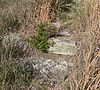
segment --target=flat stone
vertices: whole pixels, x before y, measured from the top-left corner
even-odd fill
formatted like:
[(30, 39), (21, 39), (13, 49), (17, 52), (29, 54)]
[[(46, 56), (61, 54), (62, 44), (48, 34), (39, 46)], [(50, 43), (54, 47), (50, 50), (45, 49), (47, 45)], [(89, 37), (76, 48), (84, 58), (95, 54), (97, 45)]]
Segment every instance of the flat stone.
[(57, 54), (68, 55), (75, 55), (76, 53), (76, 43), (75, 45), (76, 42), (71, 40), (67, 40), (66, 37), (58, 37), (56, 38), (50, 38), (49, 42), (50, 40), (50, 42), (54, 42), (54, 45), (52, 46), (50, 46), (49, 51), (50, 52)]

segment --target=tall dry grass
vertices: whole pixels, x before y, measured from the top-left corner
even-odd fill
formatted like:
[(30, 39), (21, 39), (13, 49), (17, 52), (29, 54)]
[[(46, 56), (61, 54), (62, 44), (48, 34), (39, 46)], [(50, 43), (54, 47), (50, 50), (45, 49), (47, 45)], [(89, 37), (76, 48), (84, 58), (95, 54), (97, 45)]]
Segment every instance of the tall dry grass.
[(35, 31), (34, 29), (35, 19), (35, 18), (37, 2), (34, 0), (0, 0), (0, 27), (4, 27), (5, 32), (16, 32), (15, 28), (14, 31), (11, 27), (11, 23), (13, 23), (15, 19), (16, 20), (20, 23), (20, 28), (18, 29), (19, 33), (25, 37), (26, 37), (32, 33), (33, 35)]
[[(68, 90), (99, 90), (100, 88), (100, 22), (99, 24), (100, 18), (100, 1), (98, 0), (94, 0), (88, 1), (84, 0), (86, 9), (88, 9), (87, 16), (84, 18), (86, 18), (85, 25), (85, 31), (82, 32), (82, 30), (80, 33), (82, 37), (81, 36), (80, 44), (78, 44), (78, 46), (79, 52), (77, 54), (75, 62), (76, 61), (75, 65), (76, 63), (76, 69), (74, 73), (76, 74), (70, 76), (69, 80), (70, 84), (70, 89)], [(77, 28), (79, 26), (78, 24)], [(78, 34), (79, 33), (75, 34), (78, 35)], [(81, 21), (82, 23), (82, 20)]]
[[(75, 31), (75, 39), (79, 39), (80, 43), (78, 45), (78, 50), (77, 55), (74, 62), (75, 62), (76, 67), (75, 68), (69, 77), (68, 81), (69, 85), (68, 89), (66, 90), (99, 90), (100, 88), (100, 60), (99, 62), (100, 58), (100, 1), (98, 0), (81, 0), (81, 4), (78, 5), (78, 9), (76, 6), (73, 6), (72, 14), (71, 12), (72, 17), (69, 16), (68, 18), (69, 20), (69, 24), (68, 24), (71, 30)], [(1, 19), (0, 26), (9, 24), (11, 18), (15, 19), (16, 16), (18, 20), (21, 24), (21, 26), (19, 30), (19, 33), (26, 37), (31, 33), (33, 34), (34, 32), (34, 24), (36, 12), (34, 12), (37, 8), (34, 6), (38, 4), (33, 0), (0, 0), (0, 15)], [(27, 79), (26, 77), (20, 77), (23, 74), (19, 73), (16, 74), (17, 69), (17, 65), (11, 61), (11, 62), (5, 60), (2, 62), (0, 62), (0, 70), (3, 72), (0, 72), (0, 89), (3, 90), (8, 90), (7, 88), (10, 88), (10, 90), (21, 90), (23, 89), (20, 89), (24, 87), (24, 89), (22, 90), (29, 90), (25, 88), (27, 87), (28, 88), (26, 84), (24, 83), (22, 79), (24, 78)], [(8, 82), (6, 83), (5, 81), (8, 74), (8, 71), (10, 71), (10, 73), (16, 76), (14, 85), (13, 85), (12, 89), (9, 87)], [(48, 13), (45, 12), (46, 16), (47, 16), (45, 19), (49, 18), (48, 17), (47, 15)], [(18, 79), (17, 74), (19, 74), (20, 79), (20, 80)], [(7, 79), (11, 80), (13, 78), (11, 77)], [(46, 4), (42, 6), (46, 8)], [(41, 15), (40, 19), (41, 18), (44, 20)], [(56, 88), (52, 90), (57, 90)], [(57, 86), (58, 90), (60, 89)], [(44, 14), (43, 17), (45, 17)], [(19, 80), (19, 81), (15, 81), (17, 80)], [(19, 87), (17, 86), (18, 84), (19, 86)], [(42, 11), (41, 14), (43, 13)], [(1, 56), (0, 58), (1, 60)], [(47, 10), (48, 12), (48, 9)]]

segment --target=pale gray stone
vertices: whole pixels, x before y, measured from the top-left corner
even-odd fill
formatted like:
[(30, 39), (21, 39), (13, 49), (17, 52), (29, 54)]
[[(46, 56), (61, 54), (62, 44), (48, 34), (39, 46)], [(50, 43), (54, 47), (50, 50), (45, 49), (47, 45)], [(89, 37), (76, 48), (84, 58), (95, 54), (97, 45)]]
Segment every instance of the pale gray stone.
[[(24, 58), (23, 60), (23, 58), (19, 60), (18, 60), (20, 64), (22, 63), (21, 67), (22, 66), (25, 65), (23, 66), (28, 65), (24, 63), (31, 63), (29, 64), (33, 66), (33, 68), (32, 68), (34, 73), (33, 74), (35, 75), (33, 75), (36, 80), (40, 80), (43, 85), (44, 83), (47, 84), (57, 83), (65, 79), (65, 76), (66, 78), (69, 74), (71, 68), (72, 70), (74, 66), (73, 63), (67, 61), (63, 59), (59, 58), (57, 58), (61, 60), (46, 59), (44, 58), (35, 58), (32, 57), (28, 58)], [(70, 70), (69, 68), (70, 66)]]
[(57, 54), (68, 55), (75, 55), (76, 53), (76, 42), (71, 40), (67, 40), (67, 38), (65, 37), (57, 37), (55, 38), (50, 38), (49, 41), (51, 42), (53, 42), (56, 43), (52, 46), (50, 46), (49, 51), (50, 52)]

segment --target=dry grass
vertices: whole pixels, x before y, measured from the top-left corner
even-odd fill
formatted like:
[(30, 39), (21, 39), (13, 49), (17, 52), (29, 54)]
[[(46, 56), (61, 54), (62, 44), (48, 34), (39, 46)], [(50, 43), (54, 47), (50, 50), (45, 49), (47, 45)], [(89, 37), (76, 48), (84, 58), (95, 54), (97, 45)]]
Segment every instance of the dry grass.
[[(81, 42), (78, 45), (78, 50), (77, 55), (74, 62), (75, 62), (76, 67), (75, 68), (69, 77), (68, 82), (68, 88), (66, 88), (66, 90), (100, 90), (100, 48), (100, 1), (98, 0), (83, 0), (80, 2), (82, 3), (78, 5), (78, 8), (73, 6), (73, 9), (71, 14), (72, 16), (69, 15), (68, 17), (69, 23), (68, 25), (69, 29), (75, 32), (75, 37), (73, 38), (78, 39), (76, 40)], [(37, 4), (34, 0), (0, 0), (0, 26), (5, 25), (6, 27), (9, 22), (10, 22), (11, 18), (15, 19), (16, 16), (18, 20), (21, 24), (21, 26), (18, 32), (21, 33), (22, 36), (26, 37), (31, 34), (35, 34), (34, 33), (35, 16), (37, 12), (33, 12), (38, 8), (34, 5), (38, 5)], [(1, 71), (0, 74), (0, 81), (3, 80), (0, 84), (1, 85), (0, 88), (2, 90), (10, 90), (8, 89), (7, 89), (9, 85), (5, 81), (6, 76), (9, 68), (16, 77), (17, 78), (16, 80), (19, 80), (17, 76), (16, 71), (17, 66), (15, 63), (9, 62), (5, 60), (4, 61), (2, 60), (4, 62), (0, 62), (0, 71), (2, 68), (3, 74)], [(17, 83), (14, 87), (13, 85), (12, 90), (14, 90), (16, 87), (16, 90), (21, 90), (23, 89), (19, 89), (21, 87), (25, 86), (23, 90), (28, 90), (31, 85), (26, 86), (24, 82), (20, 82), (23, 80), (17, 81)], [(39, 18), (44, 21), (48, 19), (48, 10), (46, 4), (42, 6), (47, 9), (45, 12), (44, 11), (44, 10), (40, 12), (44, 16), (40, 16)], [(60, 85), (52, 89), (50, 87), (50, 90), (65, 90), (65, 87), (63, 83), (60, 87)], [(47, 90), (47, 88), (45, 89), (41, 89), (41, 88), (38, 90)], [(20, 85), (19, 88), (16, 85), (18, 84), (20, 84)], [(22, 78), (19, 79), (23, 79), (23, 76)], [(50, 3), (47, 4), (50, 5)], [(5, 30), (7, 30), (6, 28)], [(8, 32), (10, 32), (9, 30)], [(1, 47), (0, 49), (1, 51)], [(0, 58), (1, 60), (1, 56)], [(7, 68), (6, 66), (7, 64)], [(34, 88), (33, 90), (35, 90)], [(43, 13), (46, 13), (44, 14)], [(79, 35), (81, 36), (78, 36)], [(22, 85), (23, 84), (25, 85)]]
[[(25, 37), (26, 37), (33, 33), (34, 35), (34, 29), (35, 19), (34, 21), (35, 17), (36, 12), (35, 14), (35, 12), (37, 3), (36, 4), (35, 0), (0, 0), (0, 28), (1, 26), (5, 27), (6, 25), (6, 28), (11, 21), (12, 20), (16, 19), (17, 17), (18, 22), (21, 23), (21, 27), (19, 29), (19, 33)], [(12, 30), (11, 31), (9, 27), (9, 32), (13, 31)], [(8, 30), (7, 28), (6, 32)], [(15, 30), (14, 31), (15, 33)]]
[[(76, 57), (76, 63), (75, 63), (77, 67), (76, 70), (76, 71), (74, 75), (71, 75), (70, 79), (69, 80), (70, 84), (70, 88), (69, 90), (99, 90), (100, 88), (99, 86), (100, 82), (100, 60), (99, 62), (100, 58), (100, 23), (97, 23), (97, 21), (100, 21), (100, 4), (98, 0), (90, 0), (92, 1), (87, 1), (88, 4), (85, 5), (88, 5), (89, 9), (88, 16), (85, 18), (87, 18), (85, 32), (88, 35), (81, 38), (81, 42), (79, 46), (78, 45), (79, 50), (78, 55)], [(86, 1), (85, 2), (86, 4)], [(77, 72), (77, 75), (76, 73)], [(75, 75), (76, 74), (76, 77)], [(73, 88), (74, 86), (74, 89)]]

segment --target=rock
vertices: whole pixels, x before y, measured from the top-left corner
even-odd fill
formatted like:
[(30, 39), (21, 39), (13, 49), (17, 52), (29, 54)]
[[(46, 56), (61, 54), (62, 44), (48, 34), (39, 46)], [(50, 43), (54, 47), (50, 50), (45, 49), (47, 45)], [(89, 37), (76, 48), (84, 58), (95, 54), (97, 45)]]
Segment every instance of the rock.
[(58, 35), (59, 34), (63, 36), (71, 36), (71, 34), (65, 30), (61, 31), (63, 30), (59, 31)]
[(28, 51), (29, 45), (27, 44), (19, 34), (13, 33), (11, 33), (8, 35), (3, 36), (0, 43), (1, 43), (1, 47), (0, 48), (2, 48), (2, 52), (6, 54), (2, 54), (7, 56), (4, 57), (9, 58), (19, 58), (25, 56), (23, 55), (28, 55), (26, 54)]
[(57, 27), (55, 28), (60, 29), (61, 25), (61, 22), (59, 21), (55, 22), (52, 22), (51, 25)]
[[(31, 58), (20, 59), (19, 61), (20, 65), (21, 63), (24, 64), (20, 66), (24, 66), (23, 65), (25, 66), (25, 62), (26, 63), (30, 62), (33, 67), (34, 68), (30, 68), (33, 69), (33, 73), (34, 79), (41, 82), (41, 84), (49, 85), (53, 85), (56, 84), (61, 81), (65, 79), (65, 77), (67, 77), (69, 73), (69, 66), (72, 70), (73, 66), (73, 63), (69, 62), (66, 61), (61, 59), (59, 60), (48, 59), (42, 58), (35, 58), (31, 57)], [(27, 68), (27, 63), (26, 66)]]
[(67, 40), (66, 37), (58, 37), (54, 38), (50, 38), (49, 40), (50, 42), (54, 42), (55, 44), (52, 46), (50, 46), (49, 51), (50, 52), (57, 54), (68, 55), (75, 55), (76, 53), (76, 42), (71, 40)]

